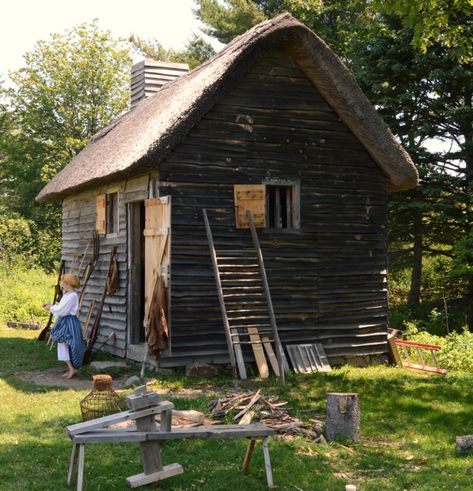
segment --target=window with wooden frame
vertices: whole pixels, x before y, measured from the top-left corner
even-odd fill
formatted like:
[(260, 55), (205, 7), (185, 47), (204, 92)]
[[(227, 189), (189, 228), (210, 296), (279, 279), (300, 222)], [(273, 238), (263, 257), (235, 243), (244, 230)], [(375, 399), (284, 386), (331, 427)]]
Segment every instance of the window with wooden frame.
[(236, 225), (237, 228), (249, 228), (247, 213), (249, 209), (252, 213), (256, 228), (263, 228), (281, 230), (295, 230), (300, 228), (299, 210), (300, 208), (299, 183), (290, 181), (273, 180), (257, 185), (235, 185), (234, 190)]
[(118, 234), (119, 230), (119, 221), (118, 198), (118, 192), (113, 192), (111, 193), (98, 195), (96, 199), (96, 231), (100, 234), (105, 234), (109, 235), (114, 234)]

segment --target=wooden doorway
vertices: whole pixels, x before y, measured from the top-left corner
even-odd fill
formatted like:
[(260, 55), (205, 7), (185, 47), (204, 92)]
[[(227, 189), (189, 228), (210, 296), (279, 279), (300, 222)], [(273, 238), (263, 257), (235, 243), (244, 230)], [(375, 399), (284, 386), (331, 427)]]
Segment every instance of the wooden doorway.
[(145, 343), (145, 333), (143, 323), (145, 308), (145, 239), (144, 235), (145, 223), (145, 210), (144, 201), (139, 202), (134, 202), (130, 204), (130, 222), (129, 231), (130, 263), (129, 294), (130, 303), (128, 311), (129, 313), (129, 343), (133, 345)]
[[(129, 321), (129, 330), (127, 356), (133, 359), (141, 359), (145, 341), (144, 320), (156, 280), (162, 279), (168, 292), (170, 287), (170, 197), (148, 199), (144, 201), (130, 203), (129, 214), (129, 263), (130, 267), (129, 288), (129, 307), (128, 311)], [(170, 310), (169, 293), (164, 309), (167, 314)], [(167, 355), (170, 351), (170, 338), (168, 346)], [(170, 328), (170, 320), (168, 315), (167, 322)]]
[[(166, 326), (163, 331), (170, 329), (170, 280), (171, 205), (171, 199), (169, 195), (165, 197), (149, 199), (144, 202), (145, 208), (145, 227), (143, 232), (145, 240), (145, 275), (144, 308), (145, 316), (147, 315), (155, 287), (159, 285), (163, 294), (160, 300), (159, 310), (163, 308)], [(169, 334), (167, 341), (167, 347), (163, 353), (169, 356), (171, 347), (171, 338)]]

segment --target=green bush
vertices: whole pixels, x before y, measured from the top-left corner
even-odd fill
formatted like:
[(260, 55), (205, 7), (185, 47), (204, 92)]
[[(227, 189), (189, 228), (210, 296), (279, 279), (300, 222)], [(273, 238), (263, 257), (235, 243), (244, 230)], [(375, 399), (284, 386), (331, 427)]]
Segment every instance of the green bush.
[(48, 313), (42, 308), (42, 304), (47, 302), (51, 303), (54, 293), (53, 287), (56, 281), (55, 275), (49, 275), (39, 268), (35, 267), (31, 267), (27, 264), (20, 265), (18, 262), (12, 263), (4, 261), (0, 261), (0, 320), (5, 321), (11, 320), (20, 322), (41, 321), (45, 321), (48, 317)]
[(8, 210), (0, 205), (0, 260), (13, 265), (18, 264), (22, 266), (38, 266), (49, 272), (57, 270), (58, 263), (61, 255), (61, 241), (60, 230), (56, 227), (49, 227), (41, 226), (33, 220), (29, 220), (10, 210)]
[(406, 338), (410, 340), (422, 343), (438, 345), (441, 346), (441, 350), (435, 353), (441, 367), (450, 370), (456, 370), (473, 371), (473, 333), (466, 330), (460, 333), (453, 332), (444, 337), (433, 335), (423, 331), (419, 331), (411, 322), (406, 332)]
[(24, 261), (33, 259), (33, 246), (34, 242), (29, 221), (18, 216), (9, 216), (2, 213), (0, 216), (0, 260), (11, 263), (16, 261), (18, 257), (22, 257)]

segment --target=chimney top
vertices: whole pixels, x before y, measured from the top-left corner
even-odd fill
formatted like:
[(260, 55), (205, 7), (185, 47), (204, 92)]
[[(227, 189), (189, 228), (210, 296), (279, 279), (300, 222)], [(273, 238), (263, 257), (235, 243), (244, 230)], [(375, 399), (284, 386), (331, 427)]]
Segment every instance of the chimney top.
[(159, 91), (164, 84), (190, 71), (187, 63), (178, 63), (158, 61), (150, 59), (146, 59), (133, 65), (131, 73), (131, 108), (134, 108), (140, 100), (153, 94)]

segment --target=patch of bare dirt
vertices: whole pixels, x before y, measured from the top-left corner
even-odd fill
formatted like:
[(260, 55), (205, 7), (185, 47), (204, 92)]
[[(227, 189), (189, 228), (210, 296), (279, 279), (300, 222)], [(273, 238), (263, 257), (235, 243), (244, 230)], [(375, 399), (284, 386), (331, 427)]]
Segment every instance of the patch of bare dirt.
[[(15, 376), (21, 380), (44, 386), (67, 388), (75, 390), (83, 390), (92, 389), (92, 380), (85, 379), (74, 377), (71, 379), (67, 380), (61, 376), (64, 372), (63, 367), (54, 367), (42, 371), (36, 370), (32, 371), (20, 372)], [(113, 380), (113, 389), (119, 389), (123, 386), (127, 379), (127, 377), (121, 377)]]

